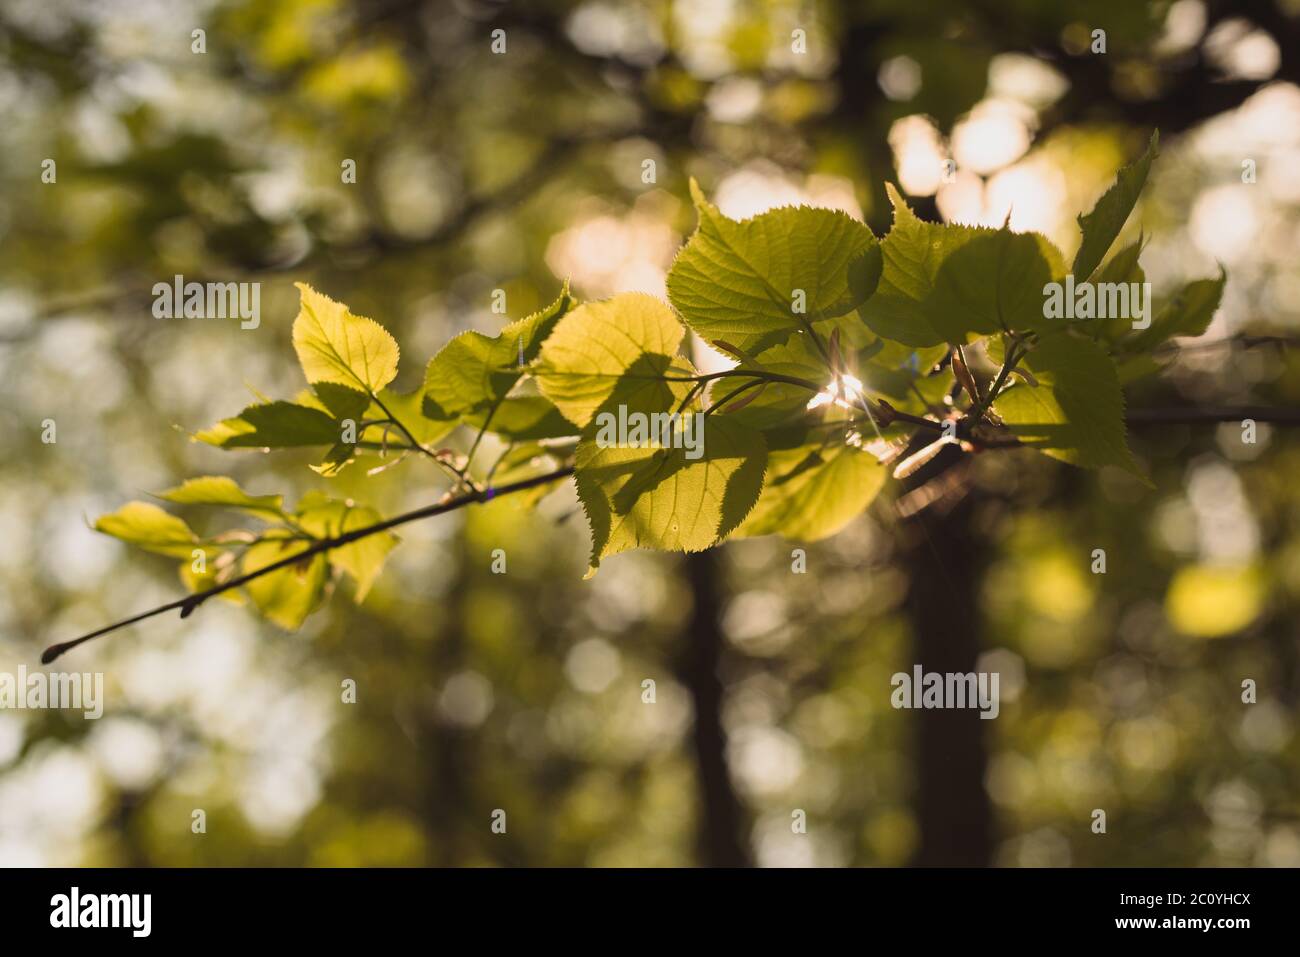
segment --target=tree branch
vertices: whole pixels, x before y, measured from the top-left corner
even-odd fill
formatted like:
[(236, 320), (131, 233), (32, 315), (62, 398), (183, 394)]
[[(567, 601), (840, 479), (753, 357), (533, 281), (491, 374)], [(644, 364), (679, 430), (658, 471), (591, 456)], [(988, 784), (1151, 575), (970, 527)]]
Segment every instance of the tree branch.
[[(179, 609), (184, 619), (211, 597), (241, 586), (252, 580), (323, 553), (400, 525), (452, 511), (471, 504), (483, 503), (499, 496), (529, 489), (570, 476), (575, 470), (570, 466), (502, 486), (480, 489), (330, 538), (317, 540), (308, 547), (273, 563), (215, 586), (117, 622), (70, 641), (52, 645), (43, 652), (41, 662), (46, 665), (78, 645), (165, 612)], [(1139, 409), (1129, 411), (1125, 419), (1130, 426), (1161, 424), (1197, 424), (1242, 421), (1247, 419), (1284, 426), (1300, 426), (1300, 408), (1257, 406), (1224, 406)], [(928, 430), (942, 431), (943, 423), (903, 412), (878, 399), (875, 411), (886, 426), (895, 421), (904, 421)], [(1014, 435), (979, 437), (970, 435), (970, 419), (965, 419), (957, 433), (982, 448), (1012, 448), (1022, 444)], [(782, 375), (742, 373), (755, 378), (791, 383), (813, 389), (821, 388), (816, 383)]]
[[(1126, 424), (1131, 427), (1160, 424), (1167, 425), (1187, 425), (1228, 422), (1240, 422), (1248, 419), (1280, 426), (1300, 426), (1300, 408), (1243, 405), (1214, 407), (1173, 407), (1130, 410), (1126, 415)], [(1022, 444), (1016, 436), (1000, 429), (995, 433), (985, 425), (978, 435), (974, 430), (979, 423), (968, 416), (960, 420), (956, 431), (957, 437), (983, 449), (1015, 448)], [(877, 410), (882, 424), (888, 425), (896, 421), (906, 422), (932, 432), (941, 432), (944, 428), (943, 422), (912, 415), (896, 410), (884, 400), (877, 400)], [(855, 419), (843, 424), (859, 424), (859, 420)]]
[[(467, 476), (463, 471), (456, 469), (442, 459), (439, 455), (422, 444), (404, 423), (396, 417), (388, 407), (382, 401), (377, 393), (371, 392), (370, 397), (388, 417), (388, 421), (394, 425), (408, 440), (413, 448), (428, 457), (456, 482), (456, 488), (465, 483), (472, 489), (477, 488), (472, 481), (467, 481)], [(464, 467), (468, 470), (468, 461)]]
[[(427, 234), (409, 237), (392, 233), (376, 225), (358, 240), (344, 244), (330, 244), (314, 236), (315, 244), (305, 256), (295, 259), (263, 259), (243, 270), (224, 276), (221, 281), (249, 281), (272, 277), (290, 270), (304, 270), (328, 256), (402, 253), (440, 247), (454, 241), (485, 217), (500, 210), (514, 207), (537, 192), (575, 151), (589, 144), (615, 141), (642, 132), (638, 126), (623, 126), (549, 138), (531, 165), (494, 192), (470, 198), (449, 218)], [(0, 345), (22, 342), (39, 332), (42, 321), (79, 316), (82, 312), (113, 308), (137, 299), (145, 304), (151, 300), (150, 286), (121, 285), (97, 289), (58, 298), (28, 313), (28, 324), (15, 332), (0, 337)], [(192, 280), (205, 283), (214, 277), (202, 272)]]
[(478, 490), (432, 505), (423, 507), (368, 526), (358, 528), (334, 537), (317, 540), (309, 547), (268, 565), (215, 586), (117, 622), (72, 640), (47, 647), (41, 657), (42, 664), (49, 664), (64, 653), (86, 642), (138, 622), (172, 610), (180, 609), (182, 618), (187, 617), (208, 599), (243, 585), (262, 576), (297, 563), (311, 557), (410, 522), (443, 514), (471, 504), (484, 503), (496, 497), (526, 490), (573, 475), (573, 467), (566, 467), (498, 487)]
[(1125, 416), (1129, 425), (1162, 424), (1194, 424), (1232, 422), (1240, 422), (1247, 419), (1283, 426), (1300, 425), (1300, 407), (1294, 408), (1259, 406), (1224, 406), (1220, 407), (1184, 407), (1140, 409), (1132, 410)]
[(1177, 356), (1222, 348), (1236, 348), (1248, 349), (1266, 345), (1273, 345), (1282, 350), (1292, 346), (1300, 346), (1300, 337), (1283, 335), (1254, 335), (1242, 334), (1233, 336), (1192, 342), (1175, 342), (1163, 344), (1155, 349), (1153, 354), (1157, 356)]

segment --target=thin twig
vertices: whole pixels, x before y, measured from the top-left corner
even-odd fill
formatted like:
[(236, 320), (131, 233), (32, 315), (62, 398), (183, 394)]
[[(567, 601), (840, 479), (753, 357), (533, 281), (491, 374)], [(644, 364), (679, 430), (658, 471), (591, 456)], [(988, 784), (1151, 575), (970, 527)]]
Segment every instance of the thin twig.
[(1267, 345), (1274, 345), (1282, 349), (1292, 346), (1300, 346), (1300, 337), (1281, 335), (1252, 335), (1242, 334), (1233, 336), (1207, 340), (1171, 342), (1163, 344), (1154, 350), (1153, 354), (1158, 356), (1190, 354), (1222, 348), (1238, 347), (1246, 349)]
[[(371, 392), (370, 397), (388, 417), (389, 422), (404, 434), (414, 449), (430, 458), (452, 478), (457, 481), (458, 485), (464, 483), (465, 475), (446, 462), (435, 453), (420, 442), (416, 437), (388, 408), (379, 397), (377, 393)], [(476, 487), (470, 482), (470, 488)]]
[(493, 419), (505, 398), (504, 395), (497, 398), (488, 412), (483, 423), (473, 441), (466, 455), (464, 465), (460, 470), (461, 484), (467, 484), (471, 489), (475, 487), (473, 481), (469, 476), (469, 468), (474, 456), (490, 426)]
[[(495, 488), (477, 489), (450, 500), (418, 509), (375, 524), (356, 529), (335, 537), (317, 540), (309, 547), (259, 569), (215, 586), (117, 622), (70, 641), (52, 645), (41, 656), (42, 664), (48, 664), (67, 651), (93, 639), (165, 612), (179, 609), (183, 619), (211, 597), (241, 586), (252, 580), (317, 555), (403, 524), (452, 511), (468, 505), (486, 502), (499, 496), (529, 489), (571, 476), (575, 468), (570, 466)], [(1130, 425), (1218, 423), (1251, 420), (1285, 426), (1300, 426), (1300, 408), (1257, 406), (1226, 406), (1143, 409), (1129, 411), (1125, 419)], [(903, 421), (928, 430), (943, 430), (943, 423), (902, 412), (881, 401), (876, 411), (886, 422)], [(972, 443), (987, 448), (1016, 447), (1021, 443), (1012, 433), (990, 439), (971, 439)], [(776, 380), (811, 386), (815, 384), (781, 376), (764, 376)]]
[(1224, 406), (1220, 407), (1201, 407), (1136, 409), (1128, 412), (1126, 418), (1130, 425), (1169, 424), (1196, 424), (1230, 422), (1239, 422), (1249, 419), (1259, 422), (1288, 426), (1300, 425), (1300, 407), (1291, 408), (1259, 406)]
[(241, 586), (264, 575), (301, 562), (311, 557), (410, 522), (443, 514), (468, 505), (486, 502), (497, 497), (529, 489), (571, 476), (573, 467), (566, 467), (541, 475), (525, 479), (496, 488), (479, 489), (441, 503), (423, 507), (368, 526), (355, 529), (331, 538), (319, 539), (309, 547), (268, 565), (215, 586), (117, 622), (70, 641), (49, 646), (41, 656), (41, 664), (48, 664), (67, 651), (93, 639), (154, 616), (179, 608), (184, 619), (211, 597)]

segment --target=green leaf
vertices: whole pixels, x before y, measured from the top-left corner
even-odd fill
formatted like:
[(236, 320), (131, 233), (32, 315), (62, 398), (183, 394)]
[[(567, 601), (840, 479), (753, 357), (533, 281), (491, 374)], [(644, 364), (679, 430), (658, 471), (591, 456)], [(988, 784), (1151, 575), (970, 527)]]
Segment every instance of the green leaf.
[[(396, 426), (379, 424), (361, 425), (364, 420), (387, 419), (390, 412), (426, 447), (445, 437), (457, 424), (456, 420), (434, 420), (425, 415), (422, 389), (404, 395), (384, 388), (375, 399), (348, 387), (330, 383), (317, 383), (310, 389), (304, 390), (291, 402), (271, 402), (249, 407), (240, 414), (195, 435), (195, 439), (224, 448), (276, 448), (329, 446), (321, 464), (309, 466), (321, 475), (333, 477), (352, 461), (358, 451), (387, 445), (393, 449), (408, 444), (408, 439)], [(353, 422), (357, 443), (343, 443), (345, 419)]]
[[(552, 471), (573, 449), (576, 444), (576, 439), (573, 445), (554, 447), (535, 442), (522, 442), (514, 445), (504, 452), (494, 465), (494, 484), (499, 485)], [(508, 501), (527, 501), (550, 493), (559, 487), (558, 483), (550, 486), (540, 486), (536, 489), (512, 494)]]
[(539, 354), (542, 345), (561, 318), (573, 309), (576, 303), (570, 294), (566, 283), (558, 299), (543, 310), (509, 324), (495, 338), (470, 330), (452, 339), (430, 362), (426, 370), (423, 392), (426, 410), (435, 417), (455, 418), (490, 407), (504, 398)]
[[(576, 445), (576, 437), (574, 443), (557, 446), (543, 445), (536, 442), (524, 442), (513, 446), (503, 453), (493, 467), (493, 485), (498, 486), (551, 472), (559, 465), (570, 458)], [(532, 509), (544, 498), (563, 487), (563, 483), (555, 482), (541, 485), (492, 500), (492, 507), (508, 507), (523, 512)]]
[[(354, 505), (340, 500), (321, 500), (318, 496), (304, 497), (297, 515), (299, 524), (309, 533), (319, 538), (330, 538), (383, 521), (381, 515), (371, 507)], [(363, 601), (382, 568), (388, 554), (398, 544), (399, 538), (390, 532), (380, 532), (332, 550), (330, 554), (330, 561), (352, 577), (356, 583), (356, 601)]]
[[(318, 554), (252, 580), (243, 586), (258, 611), (268, 619), (287, 630), (296, 630), (304, 620), (323, 600), (328, 574), (328, 562), (322, 554)], [(239, 573), (255, 572), (309, 547), (303, 541), (283, 538), (284, 533), (270, 536), (249, 546), (242, 556)]]
[(535, 373), (539, 388), (568, 420), (583, 428), (602, 405), (612, 401), (648, 409), (666, 408), (675, 397), (683, 397), (690, 384), (668, 381), (669, 377), (680, 378), (695, 374), (687, 361), (675, 356), (685, 332), (669, 307), (653, 297), (640, 293), (625, 293), (603, 301), (587, 303), (564, 315), (542, 347)]
[(893, 403), (899, 410), (918, 415), (937, 415), (942, 416), (948, 404), (946, 400), (953, 382), (952, 376), (945, 374), (917, 377), (913, 383), (915, 391), (909, 389), (907, 394), (898, 396)]
[(1142, 475), (1127, 446), (1124, 418), (1124, 401), (1115, 364), (1102, 348), (1088, 340), (1063, 332), (1042, 338), (1024, 361), (1040, 384), (1018, 383), (1000, 393), (993, 406), (1010, 430), (1024, 444), (1066, 462), (1083, 467), (1118, 466), (1138, 475)]
[(312, 385), (312, 392), (298, 398), (300, 404), (318, 406), (329, 413), (336, 422), (347, 419), (358, 420), (363, 417), (371, 402), (370, 396), (351, 387), (329, 382), (317, 382)]
[(455, 417), (506, 394), (524, 370), (500, 340), (475, 331), (467, 331), (453, 338), (430, 361), (426, 369), (424, 391), (426, 405), (433, 413)]
[[(1139, 258), (1144, 245), (1143, 237), (1139, 236), (1137, 241), (1121, 249), (1102, 267), (1096, 278), (1096, 285), (1101, 286), (1106, 283), (1123, 284), (1143, 284), (1146, 280), (1145, 273), (1139, 262)], [(1113, 342), (1129, 335), (1132, 330), (1132, 319), (1118, 316), (1097, 320), (1097, 332), (1094, 336)]]
[(237, 416), (225, 419), (208, 429), (194, 434), (193, 439), (222, 448), (280, 448), (328, 445), (337, 442), (340, 434), (338, 424), (326, 410), (285, 401), (277, 401), (249, 406)]
[[(379, 393), (378, 398), (386, 409), (412, 433), (419, 443), (427, 447), (445, 438), (458, 425), (456, 417), (443, 414), (425, 402), (425, 392), (422, 387), (405, 394), (386, 389)], [(365, 441), (380, 441), (383, 426), (369, 426), (364, 436)], [(383, 408), (376, 404), (371, 406), (366, 417), (370, 419), (386, 418)], [(406, 438), (394, 429), (389, 429), (390, 441), (404, 442)]]
[(933, 287), (923, 306), (932, 327), (950, 343), (961, 344), (979, 336), (1003, 331), (1038, 329), (1055, 320), (1045, 320), (1043, 286), (1064, 276), (1064, 264), (1060, 253), (1049, 240), (1037, 233), (1014, 233), (1006, 229), (992, 230), (978, 229), (945, 257), (935, 276)]
[[(385, 388), (372, 401), (366, 396), (366, 406), (358, 413), (354, 399), (346, 406), (334, 401), (334, 408), (341, 416), (335, 424), (335, 440), (319, 464), (310, 466), (313, 470), (326, 477), (334, 477), (358, 455), (371, 452), (381, 458), (386, 454), (395, 455), (410, 446), (412, 436), (417, 444), (428, 448), (435, 445), (452, 431), (459, 422), (453, 417), (429, 415), (434, 411), (425, 400), (423, 389), (419, 388), (409, 393), (401, 393)], [(348, 444), (341, 440), (345, 418), (354, 420), (357, 442)], [(361, 395), (343, 387), (332, 386), (353, 396)], [(359, 423), (364, 419), (370, 423), (362, 430)], [(299, 401), (306, 403), (307, 399), (300, 397)]]
[(1184, 286), (1152, 319), (1151, 324), (1147, 329), (1134, 331), (1118, 343), (1119, 348), (1128, 353), (1149, 351), (1171, 338), (1200, 336), (1207, 330), (1219, 306), (1226, 283), (1226, 271), (1221, 268), (1219, 278), (1193, 281)]
[[(804, 320), (813, 322), (846, 314), (872, 295), (880, 278), (881, 246), (868, 228), (843, 212), (802, 206), (778, 208), (741, 222), (729, 220), (706, 200), (693, 179), (690, 188), (699, 216), (699, 228), (678, 255), (667, 278), (669, 299), (690, 327), (708, 341), (721, 338), (745, 349), (777, 342), (803, 326)], [(794, 311), (796, 290), (804, 291), (803, 314)]]
[[(214, 555), (210, 554), (206, 556), (204, 568), (201, 572), (195, 570), (193, 561), (182, 560), (178, 566), (179, 576), (185, 588), (191, 593), (208, 590), (221, 583), (221, 579), (218, 574), (220, 561), (225, 554), (234, 554), (218, 552)], [(231, 589), (221, 593), (215, 597), (236, 605), (243, 605), (247, 600), (239, 589)]]
[(894, 208), (894, 224), (882, 243), (884, 266), (878, 291), (860, 310), (864, 322), (879, 336), (919, 350), (942, 343), (963, 344), (974, 338), (1008, 329), (1023, 330), (1043, 326), (1043, 285), (1065, 274), (1062, 256), (1052, 243), (1040, 234), (923, 222), (910, 209), (891, 183), (886, 188)]
[(175, 504), (231, 507), (274, 520), (284, 519), (281, 495), (271, 495), (253, 496), (244, 491), (233, 479), (222, 476), (205, 476), (187, 480), (181, 485), (160, 493), (157, 497)]
[[(734, 413), (721, 408), (718, 413), (757, 429), (768, 429), (803, 417), (809, 402), (815, 393), (806, 388), (791, 384), (770, 382), (762, 386), (758, 396)], [(809, 341), (806, 332), (790, 336), (788, 341), (764, 350), (751, 361), (742, 361), (737, 370), (755, 369), (771, 373), (807, 379), (820, 383), (828, 383), (831, 376), (824, 363)], [(718, 402), (728, 393), (748, 380), (728, 377), (715, 381), (711, 387), (711, 401)], [(745, 392), (738, 398), (743, 399), (751, 393)]]
[(336, 476), (355, 458), (357, 446), (338, 442), (329, 448), (320, 463), (308, 467), (324, 477), (331, 478)]
[(575, 436), (578, 430), (559, 411), (554, 404), (542, 396), (518, 395), (501, 400), (489, 418), (489, 410), (481, 409), (466, 414), (464, 420), (467, 424), (514, 441), (524, 441)]
[(859, 310), (863, 321), (879, 336), (916, 348), (932, 346), (946, 341), (945, 335), (935, 329), (924, 307), (933, 289), (936, 276), (946, 258), (977, 234), (977, 230), (968, 226), (934, 224), (919, 220), (892, 184), (885, 184), (893, 208), (894, 219), (891, 229), (881, 244), (883, 270), (876, 293)]
[(98, 531), (154, 553), (187, 559), (191, 558), (193, 549), (199, 546), (200, 540), (183, 520), (154, 504), (133, 500), (112, 513), (99, 517), (93, 527)]
[(336, 383), (369, 394), (377, 393), (396, 376), (400, 349), (393, 337), (375, 321), (352, 314), (347, 307), (319, 293), (304, 283), (295, 283), (301, 294), (300, 311), (293, 325), (292, 341), (305, 375), (310, 383)]
[(1151, 163), (1158, 154), (1158, 131), (1153, 131), (1147, 149), (1136, 162), (1121, 169), (1117, 175), (1116, 181), (1101, 197), (1090, 213), (1079, 215), (1078, 220), (1083, 239), (1074, 259), (1072, 270), (1076, 283), (1086, 281), (1092, 274), (1120, 233), (1138, 198), (1149, 174)]
[(1144, 237), (1140, 235), (1138, 240), (1124, 247), (1105, 264), (1097, 278), (1097, 283), (1140, 283), (1145, 281), (1145, 273), (1138, 260), (1144, 247)]
[(641, 547), (693, 552), (707, 549), (733, 531), (741, 523), (757, 499), (762, 486), (766, 452), (762, 434), (726, 417), (711, 415), (704, 419), (701, 457), (687, 459), (688, 449), (603, 447), (597, 442), (595, 422), (589, 426), (578, 446), (575, 462), (577, 491), (592, 532), (593, 544), (588, 577), (594, 573), (603, 558), (629, 549)]
[(847, 445), (825, 447), (809, 446), (769, 452), (766, 482), (758, 502), (738, 531), (738, 536), (778, 534), (791, 539), (811, 541), (827, 537), (839, 531), (870, 505), (886, 481), (886, 470), (872, 454)]
[[(330, 447), (322, 463), (313, 469), (325, 475), (336, 475), (352, 458), (358, 447), (342, 442), (344, 420), (353, 420), (358, 442), (379, 445), (385, 441), (383, 425), (360, 426), (363, 420), (387, 418), (387, 413), (366, 394), (335, 383), (318, 383), (300, 393), (293, 402), (283, 401), (260, 403), (193, 436), (194, 440), (227, 449), (250, 448), (260, 449), (325, 446)], [(377, 396), (384, 406), (409, 429), (420, 443), (427, 446), (445, 437), (457, 424), (455, 419), (432, 419), (425, 415), (422, 389), (404, 395), (384, 388)], [(406, 444), (406, 437), (394, 427), (389, 427), (387, 441), (394, 445)]]

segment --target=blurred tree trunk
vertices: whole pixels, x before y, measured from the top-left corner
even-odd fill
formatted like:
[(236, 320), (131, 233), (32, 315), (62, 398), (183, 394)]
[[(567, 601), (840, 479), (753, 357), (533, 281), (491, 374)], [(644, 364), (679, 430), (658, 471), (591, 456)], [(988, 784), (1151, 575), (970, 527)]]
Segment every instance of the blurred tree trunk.
[[(956, 503), (941, 499), (901, 522), (902, 562), (910, 578), (905, 604), (910, 623), (914, 650), (908, 665), (920, 664), (924, 672), (974, 672), (980, 649), (979, 591), (984, 558), (978, 537), (972, 525), (973, 496), (967, 495)], [(990, 864), (992, 848), (991, 808), (984, 782), (987, 763), (983, 721), (977, 709), (917, 709), (912, 713), (916, 782), (915, 805), (920, 839), (913, 862), (917, 866), (984, 866)], [(907, 485), (915, 490), (930, 480), (941, 484), (947, 476), (941, 475), (961, 453), (953, 450), (939, 456)]]
[(752, 865), (743, 834), (748, 832), (747, 815), (738, 798), (731, 779), (726, 754), (726, 734), (722, 721), (723, 687), (718, 673), (724, 650), (720, 619), (722, 599), (720, 548), (685, 556), (681, 566), (692, 597), (692, 610), (687, 623), (677, 674), (691, 695), (694, 713), (692, 736), (695, 757), (699, 803), (697, 842), (698, 863), (712, 867), (739, 867)]

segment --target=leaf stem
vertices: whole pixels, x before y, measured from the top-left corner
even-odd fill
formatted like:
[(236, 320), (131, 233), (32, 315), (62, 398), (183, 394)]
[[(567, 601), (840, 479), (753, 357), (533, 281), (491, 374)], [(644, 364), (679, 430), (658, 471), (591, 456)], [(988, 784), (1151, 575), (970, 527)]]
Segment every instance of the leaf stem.
[(464, 481), (465, 476), (431, 450), (422, 444), (418, 440), (405, 424), (398, 419), (379, 397), (377, 393), (371, 392), (370, 397), (386, 415), (389, 421), (400, 430), (410, 443), (413, 449), (422, 453), (430, 458), (452, 478), (459, 484)]
[(804, 316), (800, 316), (801, 323), (819, 352), (828, 369), (834, 374), (838, 375), (838, 370), (835, 369), (829, 352), (816, 333), (811, 322)]
[(981, 420), (1002, 389), (1005, 383), (1018, 361), (1025, 354), (1019, 349), (1020, 344), (1018, 340), (1013, 340), (1007, 349), (1003, 364), (996, 377), (987, 392), (975, 405), (968, 416), (977, 421)]
[(469, 475), (469, 467), (476, 452), (494, 417), (505, 397), (503, 396), (495, 401), (486, 416), (467, 453), (463, 467), (458, 470), (460, 474), (460, 481), (453, 491), (459, 488), (460, 484), (464, 484), (471, 488), (476, 487)]
[(740, 386), (728, 393), (722, 398), (711, 403), (710, 406), (703, 414), (707, 416), (720, 407), (724, 406), (731, 401), (737, 396), (747, 391), (765, 384), (762, 379), (756, 379)]
[(685, 396), (678, 406), (675, 414), (680, 416), (693, 399), (705, 388), (705, 381), (700, 381), (695, 383)]

